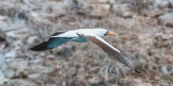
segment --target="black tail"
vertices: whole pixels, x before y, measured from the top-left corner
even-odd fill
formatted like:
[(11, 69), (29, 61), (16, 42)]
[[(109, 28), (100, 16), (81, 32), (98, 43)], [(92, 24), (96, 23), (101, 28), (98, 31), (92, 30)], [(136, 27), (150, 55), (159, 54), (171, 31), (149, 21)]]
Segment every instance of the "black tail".
[(51, 49), (53, 48), (49, 48), (47, 47), (49, 43), (48, 42), (44, 42), (42, 43), (37, 45), (29, 49), (29, 50), (38, 51), (42, 51)]

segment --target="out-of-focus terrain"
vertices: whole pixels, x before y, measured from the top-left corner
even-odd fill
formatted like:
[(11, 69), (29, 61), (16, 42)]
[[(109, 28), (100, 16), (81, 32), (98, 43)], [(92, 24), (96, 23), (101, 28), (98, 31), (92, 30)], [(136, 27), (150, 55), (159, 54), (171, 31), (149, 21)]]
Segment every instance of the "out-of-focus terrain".
[[(169, 86), (173, 85), (173, 0), (0, 0), (0, 86), (120, 86)], [(104, 37), (105, 40), (121, 51), (123, 55), (127, 58), (129, 62), (142, 71), (140, 74), (136, 73), (117, 61), (113, 61), (109, 59), (107, 54), (100, 48), (92, 42), (84, 43), (79, 43), (69, 42), (49, 51), (39, 52), (29, 51), (28, 48), (47, 40), (54, 33), (58, 31), (64, 31), (77, 29), (81, 28), (104, 28), (119, 33), (117, 37), (110, 36)]]

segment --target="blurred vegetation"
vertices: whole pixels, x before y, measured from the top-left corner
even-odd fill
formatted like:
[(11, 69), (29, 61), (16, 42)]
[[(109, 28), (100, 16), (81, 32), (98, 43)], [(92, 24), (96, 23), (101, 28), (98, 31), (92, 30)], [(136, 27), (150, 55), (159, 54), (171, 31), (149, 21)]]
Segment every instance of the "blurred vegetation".
[[(0, 72), (0, 86), (86, 86), (128, 86), (152, 86), (156, 85), (161, 86), (168, 86), (172, 85), (173, 77), (173, 46), (173, 14), (172, 10), (173, 2), (169, 0), (99, 0), (29, 0), (1, 0), (0, 3)], [(54, 33), (58, 31), (65, 31), (84, 28), (98, 28), (98, 27), (107, 29), (118, 33), (118, 37), (104, 37), (105, 40), (121, 51), (131, 64), (143, 71), (141, 74), (136, 73), (117, 61), (113, 61), (108, 58), (109, 56), (100, 48), (91, 42), (85, 43), (80, 43), (68, 42), (65, 44), (49, 51), (37, 52), (29, 51), (28, 48), (47, 40)], [(155, 83), (148, 80), (159, 81), (161, 83), (155, 82)], [(124, 82), (119, 81), (124, 79)], [(144, 81), (143, 84), (139, 81)], [(138, 81), (135, 84), (134, 81)]]

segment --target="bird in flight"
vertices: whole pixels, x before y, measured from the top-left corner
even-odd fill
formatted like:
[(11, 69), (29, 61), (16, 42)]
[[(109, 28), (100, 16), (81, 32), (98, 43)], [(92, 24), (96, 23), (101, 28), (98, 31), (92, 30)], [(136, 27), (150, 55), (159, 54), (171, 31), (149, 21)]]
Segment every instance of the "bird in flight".
[(129, 63), (124, 57), (119, 50), (114, 47), (107, 42), (103, 39), (101, 37), (109, 35), (111, 35), (115, 36), (116, 34), (116, 33), (109, 31), (105, 29), (99, 28), (95, 29), (83, 29), (73, 30), (65, 32), (58, 32), (53, 34), (48, 41), (43, 42), (29, 49), (35, 51), (40, 51), (49, 50), (61, 45), (62, 44), (68, 41), (81, 42), (88, 42), (89, 40), (93, 42), (103, 49), (104, 51), (110, 55), (111, 55), (111, 59), (116, 59), (118, 60), (126, 66), (138, 73), (140, 73), (140, 71), (139, 70), (135, 68), (131, 65)]

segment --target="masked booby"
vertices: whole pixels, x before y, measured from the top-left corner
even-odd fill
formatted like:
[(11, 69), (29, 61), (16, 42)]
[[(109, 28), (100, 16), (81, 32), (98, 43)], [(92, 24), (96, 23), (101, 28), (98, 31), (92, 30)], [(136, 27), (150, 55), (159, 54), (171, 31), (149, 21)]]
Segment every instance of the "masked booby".
[(131, 65), (129, 63), (124, 57), (119, 50), (114, 47), (107, 42), (103, 39), (101, 37), (108, 35), (116, 35), (116, 33), (106, 30), (106, 29), (99, 28), (97, 29), (83, 29), (73, 30), (65, 32), (58, 32), (52, 35), (48, 41), (44, 42), (42, 42), (42, 43), (35, 46), (30, 49), (31, 50), (36, 51), (40, 51), (49, 50), (61, 45), (62, 44), (68, 41), (81, 42), (88, 42), (89, 40), (93, 42), (103, 49), (106, 52), (113, 57), (110, 58), (112, 59), (116, 59), (118, 60), (126, 66), (135, 71), (138, 73), (140, 73), (140, 71), (139, 70), (135, 68)]

